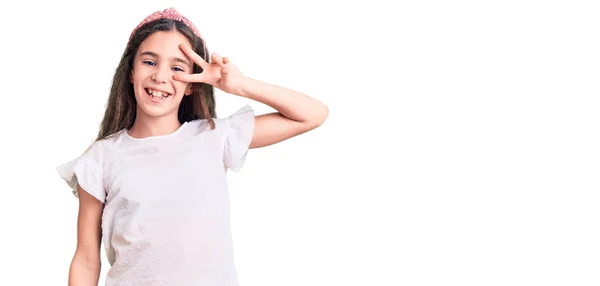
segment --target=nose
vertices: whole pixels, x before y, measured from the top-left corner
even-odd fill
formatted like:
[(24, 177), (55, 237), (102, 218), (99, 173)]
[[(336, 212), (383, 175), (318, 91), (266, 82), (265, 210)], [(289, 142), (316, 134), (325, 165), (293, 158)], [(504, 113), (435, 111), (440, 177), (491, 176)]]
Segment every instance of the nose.
[(156, 72), (152, 75), (152, 79), (154, 82), (162, 84), (162, 83), (166, 83), (169, 75), (170, 75), (170, 71), (166, 69), (160, 68), (156, 70)]

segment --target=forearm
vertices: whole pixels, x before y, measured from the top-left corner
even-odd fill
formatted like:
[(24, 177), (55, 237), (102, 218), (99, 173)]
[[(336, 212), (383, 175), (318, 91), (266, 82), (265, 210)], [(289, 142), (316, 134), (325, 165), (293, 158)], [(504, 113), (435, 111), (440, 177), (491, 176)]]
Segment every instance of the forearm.
[(321, 102), (304, 94), (287, 88), (281, 87), (250, 78), (246, 78), (243, 85), (242, 91), (239, 95), (265, 104), (273, 108), (285, 117), (298, 122), (313, 125), (320, 125), (326, 118), (328, 114), (328, 107)]
[(95, 255), (84, 254), (76, 252), (74, 256), (70, 266), (68, 286), (97, 286), (98, 284), (100, 273), (101, 268), (101, 264), (99, 255)]

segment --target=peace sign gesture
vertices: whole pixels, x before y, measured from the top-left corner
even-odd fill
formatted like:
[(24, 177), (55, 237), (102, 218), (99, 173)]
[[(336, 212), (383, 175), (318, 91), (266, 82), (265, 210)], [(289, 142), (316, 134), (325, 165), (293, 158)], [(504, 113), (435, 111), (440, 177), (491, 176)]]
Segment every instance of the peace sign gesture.
[(206, 62), (205, 60), (189, 47), (185, 45), (180, 45), (180, 49), (196, 64), (204, 70), (200, 73), (194, 73), (190, 74), (178, 73), (173, 76), (173, 79), (186, 82), (195, 83), (206, 83), (222, 90), (227, 93), (238, 95), (242, 94), (242, 87), (245, 77), (237, 67), (231, 63), (227, 57), (222, 57), (217, 53), (213, 53), (211, 57), (211, 63)]

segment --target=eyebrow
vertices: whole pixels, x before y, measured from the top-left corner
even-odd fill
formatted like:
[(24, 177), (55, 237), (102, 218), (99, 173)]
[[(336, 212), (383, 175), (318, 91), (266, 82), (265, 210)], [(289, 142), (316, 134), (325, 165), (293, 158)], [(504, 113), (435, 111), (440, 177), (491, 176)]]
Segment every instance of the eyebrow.
[[(186, 60), (182, 59), (178, 57), (174, 57), (172, 58), (175, 62), (179, 62), (186, 65), (191, 68), (193, 66)], [(140, 56), (148, 55), (154, 57), (159, 58), (158, 54), (155, 53), (150, 51), (145, 51), (141, 53)]]

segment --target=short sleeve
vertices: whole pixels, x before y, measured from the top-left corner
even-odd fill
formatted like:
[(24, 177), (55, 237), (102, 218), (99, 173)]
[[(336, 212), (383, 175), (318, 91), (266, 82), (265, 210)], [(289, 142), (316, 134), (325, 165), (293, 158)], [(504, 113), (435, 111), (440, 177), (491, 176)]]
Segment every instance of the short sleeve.
[(101, 154), (99, 149), (98, 142), (97, 142), (83, 154), (75, 159), (57, 167), (57, 171), (61, 177), (68, 185), (71, 189), (75, 197), (78, 197), (78, 184), (86, 191), (101, 202), (105, 203), (106, 194), (103, 182), (103, 172), (100, 157)]
[(221, 120), (219, 120), (217, 128), (220, 128), (221, 137), (223, 142), (223, 154), (225, 166), (235, 172), (238, 172), (244, 164), (254, 132), (254, 110), (248, 105), (246, 105), (230, 116)]

